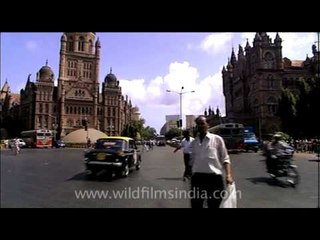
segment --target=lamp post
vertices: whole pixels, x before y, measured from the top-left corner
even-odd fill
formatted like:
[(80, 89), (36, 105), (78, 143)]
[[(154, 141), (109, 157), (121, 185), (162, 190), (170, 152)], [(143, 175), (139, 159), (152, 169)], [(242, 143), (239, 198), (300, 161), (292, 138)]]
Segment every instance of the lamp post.
[(56, 121), (57, 117), (50, 114), (47, 114), (48, 116), (54, 119), (53, 130), (54, 128), (53, 139), (55, 143), (56, 140), (56, 133), (57, 125)]
[(180, 101), (179, 106), (180, 104), (180, 110), (179, 125), (180, 130), (182, 130), (182, 95), (188, 93), (192, 93), (196, 92), (194, 90), (190, 91), (184, 91), (183, 92), (184, 88), (182, 85), (180, 92), (178, 92), (170, 90), (165, 90), (168, 92), (170, 92), (178, 94), (180, 97)]

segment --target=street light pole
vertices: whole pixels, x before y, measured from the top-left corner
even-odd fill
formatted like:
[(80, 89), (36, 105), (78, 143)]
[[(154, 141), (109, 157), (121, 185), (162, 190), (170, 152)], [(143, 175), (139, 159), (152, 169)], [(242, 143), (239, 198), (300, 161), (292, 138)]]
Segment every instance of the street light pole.
[(182, 135), (182, 124), (183, 120), (182, 122), (183, 117), (182, 116), (182, 93), (183, 95), (182, 90), (184, 89), (183, 85), (181, 88), (181, 91), (179, 95), (180, 95), (180, 113), (179, 124), (181, 132)]
[(194, 90), (190, 91), (187, 91), (183, 92), (184, 86), (183, 87), (182, 85), (181, 90), (182, 91), (178, 92), (170, 90), (165, 90), (168, 92), (172, 92), (178, 94), (179, 94), (180, 98), (179, 97), (180, 101), (180, 104), (179, 102), (180, 108), (179, 124), (180, 131), (181, 129), (181, 135), (182, 133), (182, 117), (183, 119), (182, 112), (182, 95), (188, 93), (192, 93), (196, 92)]
[(57, 125), (56, 120), (56, 116), (50, 115), (52, 114), (47, 114), (48, 116), (54, 119), (54, 123), (53, 130), (54, 128), (53, 139), (55, 143), (56, 140), (56, 131)]

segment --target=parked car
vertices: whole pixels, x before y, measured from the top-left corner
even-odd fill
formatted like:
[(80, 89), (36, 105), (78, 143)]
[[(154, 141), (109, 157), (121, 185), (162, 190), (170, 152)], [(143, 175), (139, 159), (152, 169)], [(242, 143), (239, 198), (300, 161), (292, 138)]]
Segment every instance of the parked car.
[(57, 148), (65, 148), (65, 143), (61, 140), (58, 140), (54, 141), (54, 142), (53, 146)]
[(138, 149), (135, 140), (128, 137), (115, 136), (111, 137), (107, 137), (98, 139), (95, 144), (94, 148), (86, 150), (84, 154), (84, 161), (86, 168), (86, 174), (89, 176), (94, 176), (99, 175), (104, 172), (108, 174), (112, 177), (113, 173), (118, 177), (126, 177), (129, 175), (130, 171), (134, 169), (139, 170), (141, 166), (141, 153)]

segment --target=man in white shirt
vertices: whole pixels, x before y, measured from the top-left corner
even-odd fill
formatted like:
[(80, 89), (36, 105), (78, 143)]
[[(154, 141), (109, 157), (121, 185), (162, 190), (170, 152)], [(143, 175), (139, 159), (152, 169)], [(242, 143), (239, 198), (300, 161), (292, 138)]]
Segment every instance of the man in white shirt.
[(208, 208), (219, 208), (222, 199), (221, 192), (224, 188), (223, 175), (223, 168), (225, 171), (226, 183), (230, 185), (233, 181), (231, 170), (230, 158), (227, 151), (223, 138), (217, 135), (208, 132), (208, 124), (205, 116), (200, 116), (195, 120), (198, 131), (198, 135), (192, 143), (191, 145), (192, 149), (191, 159), (192, 163), (192, 174), (191, 183), (193, 194), (191, 201), (191, 208), (203, 208), (204, 199), (207, 199)]
[(183, 176), (183, 181), (187, 181), (186, 180), (191, 178), (191, 164), (190, 160), (191, 150), (191, 144), (194, 139), (193, 137), (190, 137), (190, 134), (188, 130), (185, 130), (183, 133), (184, 138), (182, 139), (181, 143), (174, 151), (174, 153), (178, 151), (178, 150), (182, 148), (183, 149), (185, 170)]

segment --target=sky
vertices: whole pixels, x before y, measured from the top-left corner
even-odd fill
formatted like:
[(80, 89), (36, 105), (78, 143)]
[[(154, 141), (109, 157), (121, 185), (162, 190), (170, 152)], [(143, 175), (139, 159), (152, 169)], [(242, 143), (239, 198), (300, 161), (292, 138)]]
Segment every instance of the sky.
[[(145, 32), (128, 33), (124, 32), (96, 32), (96, 37), (99, 37), (101, 44), (101, 57), (99, 78), (100, 86), (112, 67), (112, 72), (119, 79), (123, 96), (127, 95), (134, 106), (138, 106), (142, 117), (146, 122), (145, 126), (154, 127), (158, 133), (165, 122), (165, 115), (180, 115), (180, 95), (182, 86), (182, 115), (198, 115), (203, 114), (205, 109), (211, 106), (214, 110), (218, 107), (222, 115), (225, 116), (225, 101), (222, 88), (222, 68), (227, 65), (233, 47), (237, 57), (239, 43), (244, 49), (247, 39), (251, 47), (255, 33), (251, 32), (236, 33), (228, 32), (189, 32), (185, 33)], [(29, 74), (31, 74), (31, 80), (35, 81), (36, 74), (47, 60), (55, 75), (55, 82), (57, 87), (60, 44), (60, 39), (63, 33), (48, 33), (44, 32), (38, 33), (27, 32), (7, 33), (1, 32), (1, 88), (7, 79), (12, 93), (18, 93), (24, 88)], [(308, 32), (292, 33), (278, 32), (283, 41), (283, 50), (282, 55), (292, 60), (305, 60), (307, 54), (312, 57), (312, 46), (317, 40), (317, 34)], [(266, 33), (274, 40), (276, 33)]]

